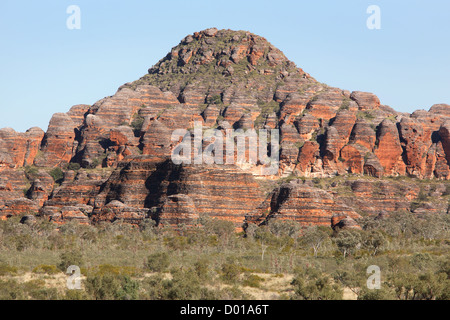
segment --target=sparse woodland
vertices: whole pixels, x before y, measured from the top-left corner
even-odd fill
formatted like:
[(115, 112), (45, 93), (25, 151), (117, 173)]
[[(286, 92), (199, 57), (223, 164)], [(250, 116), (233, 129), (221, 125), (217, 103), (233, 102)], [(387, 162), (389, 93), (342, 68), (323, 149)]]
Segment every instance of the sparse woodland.
[[(35, 223), (21, 224), (19, 216), (0, 222), (0, 299), (149, 299), (153, 300), (200, 299), (376, 299), (429, 300), (450, 298), (450, 217), (446, 215), (413, 215), (399, 212), (379, 220), (367, 217), (358, 221), (363, 230), (346, 230), (334, 231), (328, 227), (316, 227), (300, 228), (296, 222), (274, 220), (267, 226), (249, 225), (245, 233), (236, 233), (232, 223), (208, 218), (200, 218), (196, 227), (156, 227), (150, 222), (134, 227), (121, 221), (93, 226), (71, 222), (60, 226), (38, 219)], [(82, 290), (68, 290), (66, 284), (68, 276), (64, 273), (71, 264), (81, 267)], [(381, 268), (381, 290), (368, 290), (366, 283), (369, 275), (365, 272), (371, 264)]]

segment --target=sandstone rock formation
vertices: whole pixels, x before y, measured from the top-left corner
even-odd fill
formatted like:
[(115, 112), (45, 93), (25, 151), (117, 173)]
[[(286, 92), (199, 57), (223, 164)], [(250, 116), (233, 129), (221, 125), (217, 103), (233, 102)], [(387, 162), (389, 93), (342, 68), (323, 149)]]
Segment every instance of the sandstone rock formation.
[[(102, 99), (92, 105), (75, 105), (66, 113), (58, 113), (53, 116), (45, 133), (37, 127), (20, 134), (9, 128), (0, 129), (0, 218), (24, 214), (41, 216), (59, 224), (74, 220), (84, 223), (121, 220), (138, 225), (143, 219), (154, 219), (158, 224), (193, 225), (203, 215), (231, 221), (239, 228), (244, 223), (265, 223), (271, 218), (296, 220), (304, 225), (320, 224), (343, 228), (356, 227), (360, 211), (374, 216), (380, 212), (407, 211), (417, 213), (447, 211), (445, 203), (429, 199), (445, 199), (446, 192), (434, 193), (413, 182), (403, 185), (387, 178), (428, 179), (446, 184), (450, 177), (450, 104), (435, 104), (428, 110), (418, 110), (411, 114), (399, 113), (384, 104), (372, 93), (333, 88), (317, 81), (297, 66), (264, 38), (245, 31), (220, 30), (212, 28), (187, 36), (141, 78), (120, 87), (114, 95)], [(262, 162), (230, 164), (173, 164), (169, 158), (179, 142), (171, 139), (175, 129), (191, 130), (185, 134), (193, 139), (193, 127), (199, 124), (205, 128), (218, 128), (223, 135), (230, 129), (280, 129), (279, 171), (269, 176), (261, 175)], [(343, 176), (353, 177), (344, 184), (324, 190), (311, 185), (311, 179), (331, 179)], [(210, 144), (210, 140), (199, 141), (203, 152)], [(308, 183), (298, 182), (297, 178), (306, 179)], [(246, 151), (246, 160), (254, 155)], [(236, 160), (237, 150), (230, 156)]]

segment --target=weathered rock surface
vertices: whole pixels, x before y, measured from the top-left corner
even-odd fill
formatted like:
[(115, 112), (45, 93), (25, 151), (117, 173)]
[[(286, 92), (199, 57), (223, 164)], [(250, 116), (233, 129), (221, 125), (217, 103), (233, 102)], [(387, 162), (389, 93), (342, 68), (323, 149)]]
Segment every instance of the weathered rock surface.
[[(260, 210), (260, 215), (256, 213), (248, 217), (247, 222), (264, 222), (270, 219), (287, 220), (293, 220), (298, 222), (305, 226), (312, 225), (330, 225), (331, 219), (334, 214), (338, 213), (345, 216), (356, 218), (360, 217), (357, 213), (350, 208), (336, 201), (332, 195), (326, 191), (308, 186), (300, 181), (293, 181), (282, 185), (273, 192), (270, 198), (267, 202), (267, 207), (263, 206)], [(267, 209), (269, 213), (265, 212)]]
[[(446, 193), (430, 193), (426, 201), (419, 201), (419, 194), (423, 195), (416, 183), (395, 183), (386, 177), (408, 177), (446, 183), (450, 178), (450, 104), (435, 104), (428, 110), (419, 110), (411, 114), (400, 113), (385, 105), (372, 93), (356, 91), (352, 92), (328, 86), (317, 81), (286, 58), (284, 54), (263, 38), (245, 31), (220, 30), (211, 28), (187, 36), (140, 79), (121, 86), (114, 95), (100, 100), (92, 105), (75, 105), (66, 113), (55, 113), (50, 122), (46, 133), (35, 127), (22, 134), (8, 128), (0, 129), (0, 219), (15, 215), (36, 213), (58, 224), (73, 220), (85, 223), (121, 220), (135, 224), (145, 219), (155, 219), (158, 223), (174, 225), (193, 225), (200, 216), (205, 215), (234, 222), (237, 228), (243, 224), (248, 214), (247, 222), (262, 223), (272, 218), (296, 220), (303, 224), (320, 224), (346, 228), (357, 227), (351, 219), (358, 219), (357, 211), (375, 215), (380, 212), (407, 211), (417, 213), (446, 211)], [(175, 165), (170, 162), (171, 153), (180, 141), (171, 141), (175, 129), (190, 130), (187, 134), (193, 138), (192, 128), (200, 123), (204, 128), (219, 128), (224, 133), (229, 129), (280, 129), (279, 171), (271, 176), (260, 176), (261, 162), (232, 165)], [(325, 190), (312, 187), (311, 182), (277, 185), (266, 200), (260, 182), (270, 183), (285, 178), (334, 178), (342, 175), (359, 176), (342, 190), (338, 187)], [(57, 166), (65, 172), (64, 180), (55, 183), (50, 174)], [(209, 146), (209, 139), (199, 141), (204, 149)], [(245, 158), (249, 159), (255, 154), (245, 150)]]
[(14, 130), (10, 128), (0, 129), (0, 171), (4, 168), (16, 168), (33, 164), (33, 162), (39, 151), (42, 140), (44, 136), (44, 132), (38, 128), (31, 128), (25, 133), (18, 133)]

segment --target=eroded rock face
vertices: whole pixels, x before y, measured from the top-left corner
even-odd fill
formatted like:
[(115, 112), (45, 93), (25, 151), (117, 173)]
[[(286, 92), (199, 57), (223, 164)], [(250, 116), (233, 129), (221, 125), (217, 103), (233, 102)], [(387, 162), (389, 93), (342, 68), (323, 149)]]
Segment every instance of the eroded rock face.
[(37, 204), (31, 200), (26, 202), (24, 207), (24, 190), (27, 190), (28, 182), (24, 171), (6, 168), (0, 172), (0, 219), (5, 219), (9, 216), (18, 215), (24, 213), (32, 213), (32, 211), (36, 209)]
[(399, 134), (396, 126), (390, 120), (386, 119), (379, 126), (377, 134), (377, 138), (378, 144), (374, 152), (383, 168), (386, 175), (405, 175), (405, 164), (402, 157), (403, 151), (400, 141)]
[(54, 186), (54, 180), (49, 174), (44, 171), (40, 171), (31, 183), (31, 186), (26, 195), (30, 199), (38, 202), (40, 208), (44, 205), (45, 201), (47, 201), (53, 190)]
[(358, 119), (353, 127), (352, 132), (350, 138), (350, 143), (358, 144), (366, 148), (371, 152), (375, 146), (376, 138), (376, 133), (375, 131), (366, 120), (362, 119)]
[(33, 162), (39, 151), (42, 140), (44, 136), (44, 132), (38, 128), (31, 128), (25, 133), (19, 133), (10, 128), (0, 129), (0, 171), (4, 168), (17, 168), (33, 164)]
[[(326, 191), (303, 184), (301, 181), (293, 181), (290, 183), (285, 183), (273, 192), (268, 203), (269, 214), (263, 219), (264, 213), (260, 216), (256, 214), (247, 218), (249, 223), (256, 221), (267, 221), (271, 219), (286, 220), (294, 220), (306, 226), (311, 224), (316, 225), (325, 225), (329, 226), (333, 215), (337, 213), (346, 216), (357, 218), (361, 217), (357, 213), (350, 208), (336, 201), (332, 195)], [(267, 210), (264, 206), (261, 211)]]
[(359, 110), (371, 110), (378, 109), (380, 106), (380, 101), (378, 97), (372, 93), (362, 92), (356, 91), (351, 93), (350, 98), (356, 102), (358, 104)]
[(345, 182), (346, 184), (351, 190), (351, 195), (346, 195), (337, 193), (337, 197), (343, 202), (355, 209), (361, 212), (375, 216), (381, 211), (389, 212), (402, 211), (410, 211), (412, 201), (417, 198), (420, 191), (420, 187), (414, 184), (407, 185), (403, 183), (390, 181), (358, 180)]
[[(122, 85), (115, 94), (91, 105), (75, 105), (66, 113), (56, 113), (50, 121), (47, 132), (34, 128), (20, 134), (11, 129), (0, 129), (0, 218), (33, 212), (60, 224), (74, 219), (83, 223), (121, 220), (135, 224), (151, 218), (164, 225), (194, 224), (198, 217), (205, 215), (234, 222), (237, 227), (241, 226), (247, 214), (255, 224), (270, 218), (292, 219), (307, 224), (342, 225), (343, 229), (352, 226), (358, 210), (373, 214), (380, 211), (441, 212), (445, 208), (434, 203), (411, 207), (411, 202), (418, 193), (417, 188), (405, 189), (382, 178), (388, 176), (406, 176), (421, 179), (450, 180), (450, 104), (436, 104), (428, 110), (419, 110), (411, 114), (400, 113), (381, 103), (376, 95), (366, 92), (351, 92), (321, 84), (285, 57), (283, 53), (262, 37), (243, 31), (221, 30), (212, 28), (187, 36), (139, 80)], [(259, 175), (260, 163), (229, 165), (187, 165), (177, 166), (170, 162), (171, 153), (179, 142), (171, 139), (175, 129), (192, 130), (195, 124), (202, 124), (204, 128), (235, 129), (280, 129), (279, 169), (277, 174), (266, 176)], [(260, 182), (266, 183), (291, 176), (309, 178), (328, 178), (342, 175), (356, 175), (362, 179), (348, 186), (353, 196), (348, 197), (300, 184), (283, 184), (272, 191), (270, 199), (265, 202)], [(49, 174), (56, 166), (66, 172), (62, 184), (55, 183)], [(380, 178), (380, 185), (365, 183), (364, 176)], [(209, 146), (206, 139), (200, 142), (204, 149)], [(261, 208), (269, 212), (269, 216), (262, 214)], [(37, 174), (32, 166), (40, 167)], [(245, 155), (247, 160), (251, 154), (247, 151)]]
[(64, 113), (55, 113), (50, 121), (48, 129), (43, 140), (42, 147), (43, 156), (34, 160), (35, 165), (41, 167), (50, 167), (61, 166), (70, 162), (74, 153), (75, 132), (76, 124), (68, 114)]
[(317, 95), (309, 101), (307, 108), (309, 113), (315, 117), (322, 120), (327, 121), (334, 118), (339, 109), (342, 105), (345, 97), (340, 89), (334, 88), (328, 88)]
[(156, 217), (156, 220), (158, 224), (177, 226), (180, 225), (195, 225), (200, 216), (195, 206), (194, 202), (190, 196), (182, 194), (175, 194), (167, 197), (159, 212)]
[(362, 229), (353, 218), (349, 217), (343, 217), (339, 215), (336, 215), (332, 217), (331, 221), (331, 225), (334, 230), (342, 230), (355, 229), (360, 230)]

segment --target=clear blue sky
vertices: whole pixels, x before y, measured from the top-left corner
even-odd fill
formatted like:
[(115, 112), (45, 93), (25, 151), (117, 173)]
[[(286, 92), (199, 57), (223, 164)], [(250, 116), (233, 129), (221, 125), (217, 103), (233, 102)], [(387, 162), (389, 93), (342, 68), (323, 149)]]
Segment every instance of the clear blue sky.
[[(250, 31), (265, 37), (284, 52), (287, 57), (319, 81), (344, 89), (375, 92), (383, 102), (399, 111), (411, 112), (417, 109), (427, 109), (435, 103), (450, 103), (450, 0), (404, 1), (350, 0), (292, 1), (234, 0), (221, 1), (179, 0), (166, 1), (64, 0), (41, 1), (23, 0), (0, 0), (0, 127), (11, 127), (20, 132), (37, 125), (45, 130), (53, 113), (67, 111), (74, 104), (91, 104), (104, 97), (114, 94), (120, 85), (139, 78), (186, 35), (210, 27)], [(366, 27), (367, 7), (374, 4), (381, 8), (381, 30), (370, 30)], [(66, 26), (67, 15), (66, 10), (69, 5), (78, 5), (81, 10), (81, 30), (69, 30)]]

